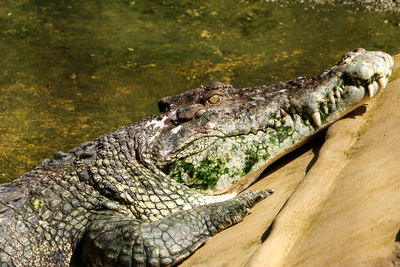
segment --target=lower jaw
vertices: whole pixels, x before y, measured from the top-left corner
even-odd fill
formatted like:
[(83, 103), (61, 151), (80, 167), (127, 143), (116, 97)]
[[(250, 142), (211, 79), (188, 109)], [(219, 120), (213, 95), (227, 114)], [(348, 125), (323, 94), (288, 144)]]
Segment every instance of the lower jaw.
[(263, 163), (255, 170), (251, 172), (242, 179), (236, 183), (225, 188), (219, 190), (215, 192), (216, 195), (229, 194), (238, 194), (246, 189), (257, 180), (265, 169), (270, 165), (278, 160), (285, 155), (293, 151), (309, 141), (318, 133), (322, 131), (332, 124), (340, 119), (358, 108), (366, 103), (370, 98), (367, 94), (364, 98), (356, 104), (345, 109), (339, 109), (335, 112), (329, 115), (323, 125), (316, 127), (306, 135), (300, 139), (291, 146), (286, 148), (282, 151), (269, 159)]

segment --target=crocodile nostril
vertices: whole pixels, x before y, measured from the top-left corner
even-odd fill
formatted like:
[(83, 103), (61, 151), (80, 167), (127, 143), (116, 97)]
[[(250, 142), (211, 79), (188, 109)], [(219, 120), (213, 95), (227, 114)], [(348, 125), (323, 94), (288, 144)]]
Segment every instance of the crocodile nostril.
[(171, 106), (172, 98), (170, 97), (165, 97), (161, 99), (160, 99), (158, 103), (159, 112), (164, 112), (170, 110)]
[(365, 52), (367, 51), (363, 48), (358, 48), (354, 50), (352, 51), (354, 52)]

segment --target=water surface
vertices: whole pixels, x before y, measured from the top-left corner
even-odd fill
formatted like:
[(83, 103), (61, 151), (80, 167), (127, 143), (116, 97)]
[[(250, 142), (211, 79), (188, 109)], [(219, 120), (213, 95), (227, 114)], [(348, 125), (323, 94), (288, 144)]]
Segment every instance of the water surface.
[(273, 2), (220, 0), (216, 1), (114, 1), (98, 0), (87, 1), (61, 0), (57, 1), (23, 0), (18, 1), (4, 0), (0, 8), (0, 51), (2, 58), (0, 65), (0, 182), (10, 181), (37, 165), (44, 158), (50, 157), (57, 151), (67, 151), (76, 146), (117, 128), (139, 120), (144, 117), (157, 112), (157, 100), (163, 96), (176, 94), (217, 80), (229, 83), (238, 88), (272, 83), (306, 75), (315, 74), (337, 62), (344, 52), (360, 47), (372, 50), (382, 50), (393, 54), (400, 52), (400, 30), (397, 14), (390, 13), (354, 12), (356, 8), (326, 5), (314, 7), (299, 3), (285, 4)]

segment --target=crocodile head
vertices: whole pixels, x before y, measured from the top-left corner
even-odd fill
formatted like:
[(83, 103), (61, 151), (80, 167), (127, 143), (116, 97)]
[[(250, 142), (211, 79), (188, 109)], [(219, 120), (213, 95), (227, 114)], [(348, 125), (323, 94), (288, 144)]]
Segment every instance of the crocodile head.
[(387, 84), (393, 62), (392, 58), (384, 52), (371, 52), (359, 49), (345, 54), (338, 64), (316, 76), (306, 78), (302, 77), (283, 83), (252, 88), (235, 89), (230, 85), (218, 82), (188, 91), (177, 96), (164, 98), (159, 101), (159, 108), (161, 113), (146, 122), (147, 129), (151, 129), (152, 137), (148, 138), (146, 147), (151, 148), (148, 152), (153, 163), (167, 175), (197, 190), (211, 194), (216, 194), (240, 191), (249, 186), (268, 165), (306, 141), (315, 134), (368, 100)]

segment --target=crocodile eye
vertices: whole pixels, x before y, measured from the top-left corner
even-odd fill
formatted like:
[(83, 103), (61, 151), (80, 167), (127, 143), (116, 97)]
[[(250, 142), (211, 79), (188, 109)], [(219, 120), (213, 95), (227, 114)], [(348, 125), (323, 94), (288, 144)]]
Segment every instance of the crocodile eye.
[(212, 96), (206, 101), (211, 104), (216, 104), (220, 103), (222, 98), (221, 95), (218, 95), (216, 94)]

